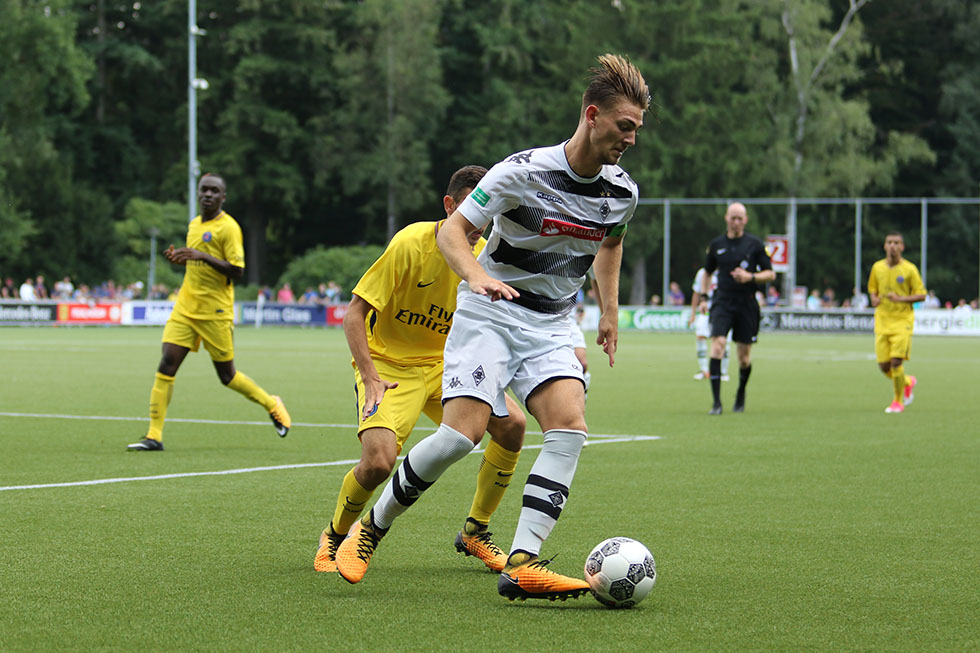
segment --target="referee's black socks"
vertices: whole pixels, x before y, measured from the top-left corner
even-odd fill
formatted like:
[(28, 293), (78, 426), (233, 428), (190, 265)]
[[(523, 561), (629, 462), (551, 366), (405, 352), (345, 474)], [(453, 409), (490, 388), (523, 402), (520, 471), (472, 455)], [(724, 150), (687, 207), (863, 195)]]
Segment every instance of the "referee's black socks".
[(744, 403), (745, 389), (752, 369), (751, 365), (739, 369), (739, 384), (737, 392), (737, 401), (740, 403)]
[(709, 375), (714, 402), (715, 407), (721, 405), (720, 396), (721, 372), (721, 359), (711, 358), (709, 362)]

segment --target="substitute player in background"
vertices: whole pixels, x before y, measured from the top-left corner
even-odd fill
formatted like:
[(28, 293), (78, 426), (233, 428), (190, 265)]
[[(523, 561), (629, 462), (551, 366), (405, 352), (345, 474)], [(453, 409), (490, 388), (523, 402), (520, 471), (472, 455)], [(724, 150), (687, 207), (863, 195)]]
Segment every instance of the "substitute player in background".
[(220, 176), (209, 173), (202, 177), (198, 186), (198, 199), (202, 212), (189, 224), (185, 247), (175, 249), (172, 244), (163, 254), (173, 263), (186, 266), (185, 276), (173, 310), (164, 328), (162, 339), (162, 356), (150, 394), (149, 427), (144, 439), (127, 446), (128, 451), (163, 451), (162, 432), (168, 405), (172, 396), (176, 372), (189, 351), (197, 351), (202, 342), (211, 357), (221, 383), (238, 392), (267, 410), (277, 433), (285, 438), (292, 421), (279, 396), (270, 395), (245, 374), (235, 369), (233, 344), (234, 292), (233, 282), (241, 279), (244, 272), (244, 255), (242, 233), (238, 223), (222, 209), (226, 194), (225, 182)]
[[(691, 314), (689, 320), (689, 327), (693, 325), (696, 337), (696, 354), (699, 370), (694, 376), (694, 380), (710, 379), (708, 350), (710, 333), (710, 326), (709, 313), (712, 295), (717, 287), (717, 271), (709, 276), (702, 266), (697, 271), (692, 286), (692, 297)], [(729, 381), (728, 370), (730, 356), (730, 339), (726, 338), (725, 347), (721, 365), (721, 381)], [(702, 294), (704, 276), (708, 276), (708, 294)]]
[(868, 285), (871, 304), (875, 309), (875, 346), (877, 362), (882, 372), (892, 380), (894, 393), (892, 403), (885, 409), (885, 413), (901, 413), (914, 398), (913, 390), (917, 382), (916, 377), (905, 374), (903, 364), (910, 356), (910, 346), (914, 323), (913, 303), (925, 300), (926, 292), (917, 267), (902, 257), (904, 242), (901, 232), (893, 231), (886, 234), (884, 245), (886, 257), (875, 262), (871, 269)]
[[(650, 100), (649, 90), (639, 71), (623, 56), (601, 55), (582, 99), (579, 123), (571, 139), (557, 145), (519, 152), (495, 165), (439, 231), (438, 244), (450, 267), (462, 277), (453, 325), (446, 343), (443, 383), (444, 418), (437, 431), (411, 448), (369, 514), (357, 522), (337, 552), (338, 570), (344, 578), (353, 583), (361, 580), (380, 540), (399, 516), (454, 463), (467, 455), (483, 435), (491, 415), (505, 412), (505, 389), (509, 386), (539, 422), (544, 432), (543, 444), (524, 488), (522, 507), (508, 561), (498, 580), (498, 593), (508, 598), (575, 598), (590, 590), (586, 581), (552, 572), (538, 555), (567, 502), (569, 490), (586, 436), (584, 384), (580, 362), (574, 355), (569, 317), (592, 264), (603, 302), (597, 338), (613, 365), (618, 335), (619, 271), (627, 222), (632, 218), (638, 199), (637, 186), (618, 164), (623, 154), (634, 142)], [(487, 248), (474, 260), (465, 235), (492, 222), (493, 227)]]
[[(771, 268), (771, 262), (764, 245), (758, 237), (744, 232), (748, 218), (744, 204), (736, 202), (728, 206), (725, 214), (726, 232), (709, 243), (704, 269), (710, 275), (717, 271), (718, 286), (713, 295), (710, 313), (711, 335), (711, 357), (709, 367), (713, 404), (709, 414), (718, 416), (723, 412), (720, 398), (721, 362), (729, 331), (736, 343), (739, 366), (739, 384), (732, 412), (743, 412), (745, 407), (745, 393), (751, 370), (751, 347), (756, 342), (761, 316), (756, 294), (759, 282), (768, 282), (775, 279), (775, 273)], [(707, 275), (702, 282), (702, 294), (707, 294), (709, 284)]]
[[(421, 413), (427, 414), (437, 425), (442, 419), (443, 348), (452, 322), (460, 277), (450, 269), (435, 242), (444, 221), (417, 222), (396, 233), (380, 258), (365, 273), (356, 286), (342, 325), (352, 354), (362, 454), (359, 463), (344, 477), (332, 519), (322, 533), (313, 566), (317, 572), (337, 572), (336, 551), (377, 487), (388, 478)], [(491, 435), (478, 472), (476, 493), (467, 518), (454, 543), (459, 552), (478, 557), (488, 568), (500, 572), (507, 557), (494, 543), (487, 525), (510, 483), (522, 447), (526, 418), (514, 401), (507, 397), (507, 416), (490, 419), (487, 429)], [(453, 174), (443, 201), (446, 216), (451, 215), (487, 172), (482, 166), (466, 166)], [(478, 228), (466, 234), (472, 254), (478, 254), (486, 244)]]

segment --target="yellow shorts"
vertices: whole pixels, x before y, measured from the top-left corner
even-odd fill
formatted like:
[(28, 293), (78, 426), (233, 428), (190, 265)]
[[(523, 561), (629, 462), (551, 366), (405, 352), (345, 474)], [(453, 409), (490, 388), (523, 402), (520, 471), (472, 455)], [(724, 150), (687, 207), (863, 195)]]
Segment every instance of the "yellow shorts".
[(426, 366), (399, 366), (383, 360), (373, 359), (375, 366), (382, 380), (399, 383), (397, 388), (386, 391), (377, 411), (368, 418), (363, 419), (365, 389), (359, 370), (355, 367), (355, 387), (358, 421), (358, 434), (369, 428), (385, 428), (395, 432), (399, 454), (423, 411), (436, 424), (441, 423), (442, 415), (441, 392), (443, 363)]
[(908, 360), (910, 357), (910, 345), (912, 333), (910, 331), (901, 333), (891, 333), (875, 334), (875, 344), (877, 363), (884, 363), (894, 359)]
[(233, 360), (234, 356), (233, 343), (233, 333), (234, 325), (231, 320), (200, 320), (188, 317), (177, 312), (173, 312), (165, 325), (161, 342), (174, 344), (197, 352), (202, 342), (214, 362), (225, 362)]

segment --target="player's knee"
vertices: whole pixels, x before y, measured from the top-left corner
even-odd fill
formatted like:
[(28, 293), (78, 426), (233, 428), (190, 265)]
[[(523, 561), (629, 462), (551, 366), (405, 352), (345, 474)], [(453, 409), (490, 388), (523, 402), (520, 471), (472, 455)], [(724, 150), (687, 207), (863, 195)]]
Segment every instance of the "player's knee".
[(394, 460), (383, 456), (373, 456), (361, 460), (357, 467), (356, 477), (364, 489), (371, 490), (376, 488), (384, 482), (390, 475), (394, 467)]
[(526, 429), (526, 416), (522, 413), (512, 413), (507, 419), (499, 420), (494, 420), (490, 427), (490, 434), (494, 441), (505, 449), (512, 451), (518, 451), (523, 445), (524, 436)]

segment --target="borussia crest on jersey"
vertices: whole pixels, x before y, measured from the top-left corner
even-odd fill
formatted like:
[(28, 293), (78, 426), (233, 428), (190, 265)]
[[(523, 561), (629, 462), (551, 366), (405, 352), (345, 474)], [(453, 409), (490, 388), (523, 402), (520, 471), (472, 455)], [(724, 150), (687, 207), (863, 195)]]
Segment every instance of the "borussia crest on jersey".
[(635, 211), (638, 195), (636, 184), (619, 165), (605, 165), (594, 178), (583, 178), (573, 172), (566, 158), (563, 144), (516, 153), (493, 167), (481, 181), (478, 188), (460, 205), (460, 212), (476, 227), (484, 226), (492, 220), (493, 226), (489, 242), (478, 260), (491, 275), (520, 290), (529, 291), (549, 304), (569, 311), (604, 238), (624, 236), (626, 225)]

